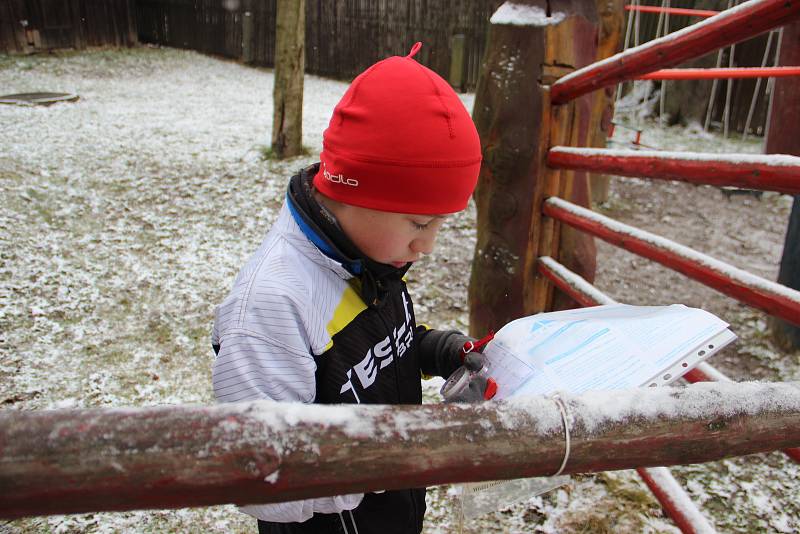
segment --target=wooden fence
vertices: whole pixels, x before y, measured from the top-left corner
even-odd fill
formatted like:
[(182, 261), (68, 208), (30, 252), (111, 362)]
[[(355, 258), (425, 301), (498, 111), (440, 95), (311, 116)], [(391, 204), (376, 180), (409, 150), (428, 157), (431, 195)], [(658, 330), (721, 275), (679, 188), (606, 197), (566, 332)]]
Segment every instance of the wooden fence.
[[(0, 49), (10, 53), (27, 53), (58, 48), (84, 48), (88, 46), (132, 46), (138, 40), (238, 59), (251, 64), (271, 67), (274, 63), (276, 0), (0, 0)], [(380, 58), (404, 53), (418, 40), (426, 43), (418, 58), (461, 90), (475, 90), (490, 17), (503, 0), (306, 0), (306, 69), (309, 73), (349, 80)], [(693, 81), (678, 87), (671, 83), (668, 92), (668, 111), (685, 119), (703, 119), (712, 81)], [(731, 94), (730, 125), (731, 131), (743, 131), (757, 80), (734, 80)], [(762, 60), (767, 38), (763, 35), (736, 46), (733, 61), (736, 66), (758, 66)], [(639, 40), (643, 42), (655, 37), (658, 14), (640, 14)], [(762, 133), (766, 120), (767, 102), (763, 92), (753, 111), (751, 131)], [(724, 10), (728, 0), (672, 0), (673, 7), (700, 7)], [(721, 121), (727, 90), (722, 86), (717, 92), (711, 119)], [(696, 22), (696, 18), (678, 14), (670, 18), (669, 27), (674, 31)], [(712, 66), (714, 56), (699, 60), (702, 66)], [(643, 0), (642, 5), (661, 5), (660, 0)], [(768, 62), (774, 61), (774, 39)]]
[(696, 384), (685, 388), (652, 388), (588, 393), (584, 396), (562, 395), (563, 417), (557, 402), (542, 396), (476, 404), (438, 404), (419, 406), (355, 405), (326, 406), (266, 401), (210, 406), (172, 406), (78, 410), (0, 411), (0, 519), (11, 519), (26, 516), (101, 511), (276, 502), (377, 490), (409, 488), (456, 482), (493, 480), (552, 474), (562, 469), (565, 474), (642, 467), (695, 463), (800, 445), (800, 382), (779, 383)]
[(131, 46), (137, 43), (137, 31), (135, 23), (134, 0), (0, 0), (0, 50), (9, 53), (31, 53), (36, 51), (69, 48), (82, 49), (88, 46)]
[[(418, 57), (421, 62), (452, 82), (451, 65), (456, 56), (455, 85), (463, 89), (473, 89), (476, 84), (490, 16), (502, 0), (344, 0), (318, 1), (306, 0), (306, 72), (343, 79), (350, 79), (379, 59), (407, 53), (414, 42), (421, 41), (425, 43)], [(276, 0), (138, 0), (136, 4), (140, 41), (191, 49), (237, 59), (256, 65), (274, 66)]]

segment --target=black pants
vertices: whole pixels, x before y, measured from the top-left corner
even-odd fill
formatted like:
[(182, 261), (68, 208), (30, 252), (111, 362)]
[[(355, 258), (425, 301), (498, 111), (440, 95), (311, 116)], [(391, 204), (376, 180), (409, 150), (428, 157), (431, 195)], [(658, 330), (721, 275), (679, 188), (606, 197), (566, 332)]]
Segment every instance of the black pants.
[(316, 514), (307, 521), (300, 523), (278, 523), (258, 521), (258, 534), (419, 534), (422, 529), (425, 510), (425, 488), (406, 490), (391, 490), (380, 493), (367, 493), (360, 505), (351, 511), (345, 511), (340, 514)]

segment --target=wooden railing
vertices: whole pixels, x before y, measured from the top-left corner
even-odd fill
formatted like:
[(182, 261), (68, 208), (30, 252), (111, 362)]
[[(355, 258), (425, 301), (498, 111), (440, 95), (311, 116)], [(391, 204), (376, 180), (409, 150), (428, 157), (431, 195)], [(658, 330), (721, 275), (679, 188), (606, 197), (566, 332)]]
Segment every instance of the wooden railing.
[[(459, 482), (504, 479), (554, 474), (566, 454), (563, 421), (557, 402), (542, 396), (503, 402), (409, 406), (325, 406), (263, 401), (228, 405), (0, 412), (0, 518), (97, 511), (276, 502), (341, 494)], [(697, 384), (687, 388), (654, 388), (560, 396), (569, 413), (570, 448), (564, 474), (702, 462), (800, 445), (800, 384)]]

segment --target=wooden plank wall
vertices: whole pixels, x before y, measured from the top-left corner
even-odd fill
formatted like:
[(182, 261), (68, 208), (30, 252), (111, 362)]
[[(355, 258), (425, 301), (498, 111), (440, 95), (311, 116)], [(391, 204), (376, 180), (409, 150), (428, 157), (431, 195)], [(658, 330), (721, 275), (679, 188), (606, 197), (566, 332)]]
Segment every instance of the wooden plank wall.
[(0, 0), (0, 50), (9, 53), (31, 53), (36, 51), (69, 48), (82, 49), (88, 46), (132, 46), (138, 43), (135, 15), (135, 0)]
[[(243, 12), (239, 9), (233, 10), (224, 8), (225, 3), (219, 0), (136, 0), (138, 34), (141, 41), (179, 48), (185, 48), (226, 57), (239, 58), (242, 50), (241, 23)], [(271, 3), (256, 1), (258, 5)]]
[[(0, 0), (0, 53), (26, 53), (57, 48), (84, 48), (88, 46), (131, 46), (140, 41), (194, 50), (235, 59), (243, 57), (243, 20), (245, 10), (252, 12), (251, 64), (273, 67), (276, 0)], [(308, 72), (343, 79), (350, 79), (379, 59), (406, 53), (416, 40), (425, 43), (418, 58), (447, 79), (450, 71), (450, 39), (461, 33), (465, 37), (463, 90), (475, 90), (490, 17), (503, 0), (307, 0), (306, 67)], [(667, 94), (671, 109), (685, 118), (703, 120), (710, 90), (711, 81), (669, 82)], [(743, 131), (755, 80), (735, 80), (733, 86), (730, 131)], [(760, 63), (767, 37), (761, 36), (736, 46), (735, 66), (755, 66)], [(672, 6), (725, 9), (729, 0), (672, 0)], [(639, 40), (643, 42), (654, 38), (658, 15), (641, 14)], [(760, 134), (766, 121), (767, 102), (763, 85), (752, 123), (754, 131)], [(712, 117), (713, 121), (721, 122), (726, 90), (724, 81), (719, 88)], [(673, 31), (699, 21), (685, 16), (671, 16), (669, 28)], [(716, 53), (697, 61), (698, 65), (713, 66)], [(642, 0), (642, 4), (661, 5), (661, 0)]]
[(21, 10), (26, 7), (18, 0), (0, 0), (0, 49), (8, 53), (23, 53), (28, 52), (33, 48), (29, 47), (23, 22), (28, 18), (27, 13), (27, 9)]
[[(405, 55), (415, 41), (423, 41), (424, 45), (418, 57), (425, 64), (446, 78), (450, 68), (450, 40), (454, 34), (465, 34), (465, 89), (475, 88), (488, 25), (488, 19), (503, 0), (306, 0), (306, 72), (344, 79), (350, 79), (378, 60), (393, 55)], [(251, 63), (273, 67), (276, 0), (137, 0), (139, 36), (141, 41), (192, 49), (237, 59), (242, 57), (242, 21), (244, 12), (250, 9), (253, 19)]]

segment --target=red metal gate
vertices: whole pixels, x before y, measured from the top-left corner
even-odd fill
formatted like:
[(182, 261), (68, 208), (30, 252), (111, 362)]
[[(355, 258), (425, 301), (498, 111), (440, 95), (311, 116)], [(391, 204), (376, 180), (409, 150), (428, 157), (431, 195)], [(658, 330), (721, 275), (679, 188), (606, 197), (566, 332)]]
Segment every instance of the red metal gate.
[[(553, 114), (559, 106), (591, 91), (632, 79), (705, 79), (756, 76), (797, 76), (800, 68), (756, 69), (666, 69), (672, 66), (796, 20), (800, 17), (800, 3), (796, 0), (754, 0), (718, 14), (704, 13), (708, 18), (695, 25), (582, 68), (558, 79), (549, 89)], [(549, 182), (558, 183), (558, 169), (576, 170), (722, 186), (730, 186), (800, 195), (800, 158), (792, 156), (774, 156), (699, 154), (653, 151), (630, 151), (554, 146), (546, 154), (547, 165), (553, 170)], [(547, 219), (576, 228), (636, 254), (649, 258), (736, 299), (800, 326), (800, 292), (761, 278), (664, 238), (629, 226), (554, 196), (542, 203), (543, 227), (548, 226)], [(655, 471), (651, 468), (637, 470), (683, 532), (708, 532), (712, 528), (666, 470)], [(549, 248), (539, 251), (538, 272), (585, 307), (615, 302), (552, 258), (558, 254), (558, 224), (549, 224), (553, 236)], [(685, 376), (690, 381), (725, 381), (729, 378), (704, 362)], [(800, 461), (800, 448), (785, 451), (793, 460)]]

